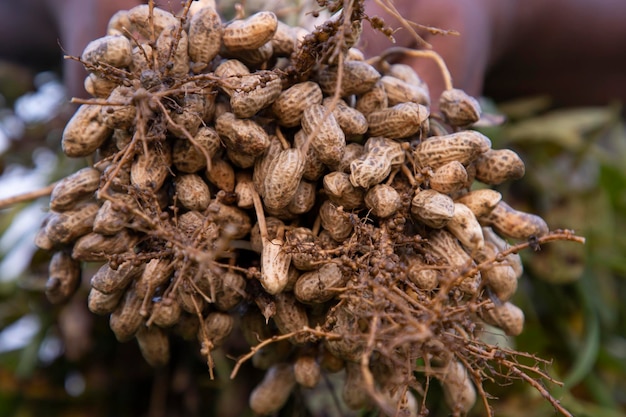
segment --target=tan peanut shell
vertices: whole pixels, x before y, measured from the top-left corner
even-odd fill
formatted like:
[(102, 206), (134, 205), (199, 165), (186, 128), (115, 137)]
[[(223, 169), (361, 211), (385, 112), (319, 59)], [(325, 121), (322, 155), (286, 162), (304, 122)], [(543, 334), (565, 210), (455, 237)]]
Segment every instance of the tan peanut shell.
[(320, 88), (318, 84), (311, 81), (304, 82), (295, 84), (281, 92), (272, 105), (272, 110), (276, 117), (279, 124), (286, 127), (294, 127), (299, 125), (304, 111), (308, 107), (315, 104), (321, 104), (323, 96)]
[(98, 149), (110, 136), (112, 132), (110, 128), (103, 123), (101, 115), (101, 106), (96, 105), (82, 104), (65, 126), (62, 136), (62, 147), (65, 154), (70, 157), (82, 157), (90, 155)]
[(449, 407), (456, 412), (467, 413), (473, 406), (476, 400), (476, 392), (469, 375), (466, 369), (462, 363), (456, 360), (452, 360), (441, 370), (442, 374), (438, 378), (440, 379), (444, 392), (444, 398)]
[(146, 265), (142, 272), (135, 281), (135, 291), (138, 297), (143, 298), (152, 295), (156, 289), (158, 287), (166, 283), (170, 278), (174, 269), (174, 264), (170, 259), (162, 258), (152, 258)]
[(415, 149), (414, 155), (419, 165), (423, 167), (429, 167), (436, 169), (449, 162), (456, 161), (466, 165), (475, 160), (480, 154), (485, 152), (490, 149), (491, 141), (484, 135), (476, 131), (461, 131), (444, 136), (432, 137), (422, 141)]
[(263, 244), (263, 249), (261, 255), (261, 276), (260, 281), (264, 289), (270, 294), (278, 294), (284, 289), (288, 281), (288, 271), (291, 260), (291, 254), (283, 250), (284, 243), (282, 239), (275, 238), (270, 240), (265, 240)]
[(124, 194), (115, 195), (114, 199), (106, 200), (99, 209), (93, 222), (93, 231), (105, 235), (113, 235), (119, 232), (129, 224), (133, 216), (133, 212), (131, 210), (137, 207), (131, 196)]
[(166, 143), (160, 143), (158, 144), (152, 144), (147, 146), (148, 154), (140, 153), (132, 164), (130, 172), (130, 179), (132, 184), (142, 190), (150, 190), (158, 191), (163, 185), (170, 173), (171, 157), (171, 147)]
[(443, 227), (453, 218), (455, 209), (453, 200), (448, 196), (433, 190), (421, 190), (416, 193), (411, 202), (411, 213), (414, 217), (430, 227), (439, 229)]
[(219, 280), (215, 292), (215, 304), (218, 309), (222, 311), (227, 311), (237, 306), (246, 294), (245, 290), (246, 286), (246, 279), (241, 274), (231, 271), (226, 271), (221, 276), (221, 280)]
[(356, 187), (368, 188), (382, 182), (391, 172), (391, 161), (379, 152), (373, 151), (375, 152), (369, 152), (354, 160), (350, 164), (350, 182)]
[(145, 4), (141, 4), (128, 10), (126, 18), (128, 22), (131, 26), (125, 29), (132, 33), (135, 29), (144, 39), (151, 39), (152, 35), (155, 40), (165, 28), (171, 25), (178, 24), (178, 20), (173, 14), (158, 7), (154, 7), (151, 15), (149, 5)]
[(279, 139), (275, 136), (269, 136), (269, 145), (262, 155), (255, 160), (253, 175), (253, 183), (256, 190), (262, 198), (265, 193), (265, 179), (269, 172), (277, 156), (282, 152), (283, 148)]
[(423, 129), (428, 120), (429, 112), (428, 108), (422, 105), (410, 102), (405, 103), (400, 103), (388, 108), (372, 112), (367, 115), (367, 120), (369, 127), (368, 132), (370, 136), (382, 136), (387, 138), (396, 139), (405, 138), (413, 135)]
[[(503, 239), (494, 232), (492, 228), (488, 227), (483, 227), (483, 233), (486, 242), (494, 243), (496, 249), (501, 252), (510, 248), (510, 245)], [(518, 253), (509, 253), (505, 258), (505, 262), (509, 265), (515, 270), (515, 274), (518, 279), (522, 276), (523, 272), (523, 266), (521, 258)]]
[(91, 288), (88, 295), (88, 309), (93, 313), (99, 315), (104, 315), (112, 313), (115, 310), (124, 294), (124, 290), (121, 290), (107, 294), (101, 292), (94, 288)]
[(175, 24), (165, 27), (158, 37), (156, 44), (156, 51), (159, 68), (162, 73), (170, 76), (179, 77), (186, 76), (189, 72), (188, 36), (186, 31), (181, 29), (181, 24), (178, 22)]
[(118, 83), (112, 80), (105, 78), (94, 73), (90, 73), (84, 80), (84, 85), (85, 91), (94, 97), (101, 98), (107, 98), (113, 89), (117, 87)]
[(502, 195), (497, 191), (489, 189), (476, 189), (478, 190), (473, 190), (457, 198), (455, 202), (461, 203), (468, 207), (474, 214), (477, 218), (481, 218), (489, 214), (502, 199)]
[(45, 229), (45, 233), (47, 237), (54, 245), (59, 244), (68, 244), (73, 242), (80, 237), (92, 231), (92, 228), (99, 208), (98, 204), (91, 202), (85, 202), (77, 205), (75, 208), (59, 213), (53, 212), (48, 220)]
[(428, 86), (420, 77), (416, 72), (412, 66), (405, 64), (395, 63), (397, 64), (392, 64), (385, 68), (384, 73), (386, 75), (394, 77), (403, 81), (411, 85), (420, 87), (427, 90)]
[(198, 338), (203, 344), (205, 336), (213, 344), (212, 348), (221, 346), (225, 340), (232, 332), (234, 325), (234, 318), (229, 314), (222, 312), (210, 312), (203, 321), (202, 325), (198, 332)]
[(233, 113), (227, 112), (218, 117), (215, 124), (216, 130), (222, 139), (225, 146), (235, 152), (239, 152), (256, 157), (261, 155), (269, 146), (269, 137), (262, 127), (252, 120), (246, 119), (237, 119)]
[(364, 200), (365, 205), (372, 213), (374, 215), (381, 218), (386, 218), (391, 216), (396, 213), (401, 206), (402, 200), (400, 194), (391, 186), (384, 184), (378, 184), (369, 189), (366, 194)]
[[(462, 272), (464, 268), (468, 268), (474, 266), (475, 264), (471, 257), (464, 251), (459, 242), (452, 234), (442, 229), (436, 229), (429, 235), (428, 242), (433, 254), (442, 259), (452, 268), (454, 277), (454, 272), (458, 273)], [(462, 277), (458, 283), (458, 288), (466, 294), (473, 295), (477, 294), (481, 283), (481, 274), (478, 272), (473, 275)]]
[(135, 336), (142, 355), (148, 364), (153, 367), (160, 367), (165, 365), (169, 362), (170, 354), (170, 348), (168, 335), (164, 330), (156, 326), (141, 326), (135, 335)]
[(330, 262), (323, 265), (317, 270), (306, 272), (299, 276), (294, 288), (294, 293), (297, 299), (302, 302), (307, 304), (314, 303), (323, 303), (333, 298), (337, 293), (336, 291), (342, 288), (345, 284), (347, 280), (339, 267), (334, 263)]
[(268, 41), (260, 47), (256, 49), (249, 49), (233, 51), (223, 48), (220, 49), (220, 55), (226, 58), (234, 58), (239, 60), (251, 69), (261, 69), (266, 66), (267, 61), (270, 60), (273, 54), (273, 49), (272, 42)]
[(349, 142), (346, 146), (342, 160), (334, 167), (335, 171), (350, 173), (350, 163), (354, 160), (364, 155), (365, 153), (364, 147), (362, 144), (354, 142)]
[(54, 254), (49, 264), (48, 273), (48, 279), (46, 283), (45, 290), (46, 297), (51, 303), (56, 304), (62, 303), (68, 300), (76, 291), (80, 283), (81, 271), (80, 263), (72, 258), (69, 253), (62, 251)]
[(299, 148), (291, 148), (282, 151), (277, 155), (269, 169), (264, 181), (264, 192), (263, 201), (266, 206), (271, 209), (280, 209), (286, 207), (295, 195), (304, 171), (304, 156)]
[(307, 136), (310, 137), (310, 145), (317, 153), (321, 162), (328, 166), (332, 166), (340, 162), (345, 150), (346, 143), (345, 139), (345, 135), (330, 109), (320, 104), (315, 104), (306, 108), (303, 113), (302, 120), (302, 129)]
[(458, 161), (451, 161), (441, 166), (434, 171), (429, 181), (430, 188), (437, 191), (445, 194), (449, 194), (459, 190), (464, 187), (468, 180), (468, 175), (466, 170), (462, 163)]
[(316, 184), (302, 179), (299, 183), (294, 195), (286, 208), (291, 213), (297, 215), (303, 214), (309, 212), (315, 204), (316, 198)]
[(190, 66), (194, 73), (198, 73), (205, 69), (208, 65), (217, 55), (219, 51), (223, 29), (221, 19), (215, 8), (209, 5), (201, 8), (193, 14), (189, 22), (188, 37), (188, 50), (189, 56), (192, 62)]
[(448, 123), (453, 126), (466, 127), (475, 123), (480, 119), (481, 111), (481, 107), (477, 100), (460, 89), (448, 89), (441, 93), (439, 100), (439, 108)]
[(470, 253), (481, 250), (484, 245), (484, 237), (482, 232), (482, 228), (473, 212), (468, 207), (461, 203), (454, 203), (454, 216), (447, 222), (445, 227), (455, 236), (468, 251)]
[(485, 216), (479, 218), (481, 224), (490, 226), (500, 234), (515, 239), (528, 239), (533, 236), (540, 237), (548, 233), (549, 229), (545, 221), (539, 216), (521, 211), (515, 210), (503, 201), (500, 201), (493, 210)]
[(81, 55), (81, 60), (92, 65), (103, 64), (121, 68), (129, 65), (131, 61), (131, 57), (132, 47), (129, 39), (123, 36), (115, 35), (110, 35), (99, 38), (88, 43)]
[(476, 179), (481, 182), (491, 185), (497, 185), (509, 180), (516, 180), (522, 178), (525, 173), (525, 167), (524, 163), (517, 153), (509, 149), (500, 149), (498, 150), (490, 150), (480, 155), (474, 162), (476, 169)]
[(230, 96), (230, 103), (232, 111), (237, 118), (250, 118), (262, 109), (272, 104), (279, 96), (282, 90), (282, 82), (278, 75), (272, 72), (269, 71), (265, 72), (256, 72), (253, 74), (236, 77), (233, 81), (233, 90)]
[(319, 210), (320, 217), (322, 226), (328, 231), (333, 239), (338, 242), (342, 242), (352, 234), (353, 229), (353, 225), (347, 213), (340, 211), (337, 206), (328, 200), (325, 200), (322, 204)]
[[(303, 330), (305, 326), (309, 325), (307, 311), (304, 305), (300, 303), (292, 293), (282, 292), (274, 295), (274, 300), (276, 311), (273, 319), (278, 329), (281, 334), (286, 334)], [(306, 333), (299, 333), (288, 339), (293, 343), (300, 345), (306, 343), (308, 336)]]
[(389, 106), (394, 106), (401, 103), (411, 102), (427, 106), (430, 104), (430, 99), (427, 88), (425, 88), (421, 85), (412, 84), (390, 75), (386, 75), (381, 78), (381, 82), (385, 90), (387, 97)]
[(388, 98), (382, 83), (379, 79), (370, 90), (363, 93), (357, 99), (355, 107), (359, 112), (366, 116), (376, 111), (384, 109), (388, 107)]
[(183, 207), (189, 210), (193, 210), (202, 211), (208, 207), (211, 197), (210, 191), (208, 186), (201, 177), (195, 174), (179, 175), (174, 181), (176, 190), (177, 199)]
[(435, 289), (438, 286), (441, 273), (437, 270), (429, 267), (420, 259), (416, 257), (413, 257), (408, 260), (407, 278), (419, 288), (426, 291)]
[(110, 316), (109, 325), (119, 342), (125, 342), (131, 340), (142, 324), (144, 320), (140, 312), (143, 299), (137, 296), (133, 288), (129, 288), (124, 294), (122, 299)]
[(254, 14), (243, 20), (235, 20), (224, 27), (222, 40), (225, 47), (230, 51), (249, 50), (258, 49), (272, 39), (277, 29), (278, 21), (276, 16), (273, 12), (263, 11)]
[[(283, 221), (275, 217), (270, 216), (265, 218), (267, 230), (267, 237), (270, 241), (277, 238), (279, 231), (285, 230), (285, 225)], [(257, 222), (252, 229), (250, 233), (250, 242), (252, 250), (258, 253), (262, 253), (264, 244), (261, 236), (259, 223)]]
[(508, 301), (501, 304), (491, 304), (491, 306), (486, 306), (481, 315), (486, 322), (503, 330), (508, 336), (517, 336), (523, 331), (524, 321), (524, 313), (520, 308)]
[(108, 263), (99, 268), (97, 272), (92, 276), (90, 281), (91, 287), (99, 291), (104, 294), (109, 294), (118, 292), (127, 288), (130, 283), (142, 274), (145, 264), (136, 264), (131, 261), (126, 261), (120, 265), (114, 270)]
[[(508, 258), (502, 261), (497, 261), (481, 270), (481, 275), (485, 284), (486, 284), (500, 301), (508, 301), (516, 292), (518, 285), (518, 278), (516, 269), (510, 263)], [(500, 252), (494, 243), (487, 241), (478, 256), (474, 257), (478, 262), (487, 261), (495, 258), (496, 254)]]
[(295, 386), (296, 382), (292, 365), (284, 363), (279, 363), (269, 368), (260, 384), (255, 387), (250, 396), (249, 403), (250, 407), (256, 414), (263, 415), (269, 415), (281, 409), (286, 402)]
[(277, 24), (277, 28), (271, 40), (274, 56), (279, 57), (289, 57), (296, 49), (298, 43), (298, 39), (296, 31), (298, 29), (289, 25), (279, 20)]
[(219, 157), (213, 158), (209, 167), (205, 170), (207, 180), (221, 190), (232, 192), (235, 190), (235, 171), (231, 163), (226, 160)]
[(374, 154), (379, 158), (383, 158), (389, 161), (392, 167), (401, 166), (405, 161), (405, 149), (401, 143), (397, 141), (384, 137), (371, 137), (364, 143), (364, 151), (371, 155)]
[(106, 236), (95, 233), (89, 233), (79, 238), (74, 245), (72, 252), (72, 257), (78, 260), (90, 262), (106, 261), (108, 256), (125, 252), (132, 249), (138, 240), (137, 236), (132, 235), (125, 229), (112, 236)]
[[(214, 75), (219, 78), (223, 79), (250, 74), (250, 70), (245, 64), (240, 61), (236, 59), (227, 59), (222, 61), (221, 61), (214, 71)], [(228, 94), (229, 90), (224, 89)]]
[(214, 199), (210, 204), (207, 211), (209, 218), (221, 228), (222, 233), (226, 233), (231, 239), (240, 239), (246, 236), (250, 231), (252, 227), (250, 218), (247, 213), (236, 207), (226, 205)]
[(235, 186), (234, 191), (237, 195), (237, 207), (244, 209), (251, 209), (254, 205), (253, 196), (256, 192), (253, 181), (252, 173), (248, 171), (240, 171), (235, 174)]
[[(343, 73), (340, 86), (340, 97), (345, 97), (354, 94), (361, 94), (365, 93), (371, 89), (381, 76), (375, 68), (363, 61), (345, 61), (342, 69)], [(339, 71), (338, 66), (329, 66), (318, 72), (317, 81), (326, 96), (333, 96), (337, 87)]]
[[(305, 158), (305, 168), (303, 174), (303, 178), (310, 181), (315, 181), (319, 179), (327, 169), (320, 157), (318, 153), (313, 146), (308, 146)], [(307, 135), (302, 129), (294, 135), (294, 146), (302, 150), (307, 140)], [(344, 154), (345, 156), (345, 149)]]
[(149, 321), (153, 323), (153, 324), (162, 328), (168, 328), (173, 326), (178, 323), (182, 313), (182, 309), (177, 300), (168, 298), (167, 298), (154, 301), (151, 315)]
[(315, 357), (308, 355), (299, 355), (294, 364), (294, 374), (296, 382), (303, 387), (308, 388), (314, 388), (319, 382), (321, 378), (321, 367)]
[(194, 137), (194, 143), (186, 139), (180, 139), (174, 142), (172, 153), (172, 161), (174, 166), (180, 171), (186, 173), (194, 173), (204, 169), (207, 165), (207, 160), (204, 151), (211, 158), (215, 156), (221, 145), (219, 136), (213, 128), (202, 126), (198, 131)]
[(330, 200), (337, 206), (341, 206), (346, 210), (352, 210), (362, 207), (364, 202), (364, 192), (362, 188), (356, 187), (351, 183), (349, 173), (334, 171), (324, 176), (323, 181), (323, 189)]
[(347, 105), (345, 101), (341, 99), (338, 100), (334, 108), (331, 106), (333, 101), (333, 97), (328, 97), (323, 100), (323, 105), (329, 108), (333, 108), (333, 114), (340, 126), (346, 136), (362, 135), (366, 133), (368, 129), (368, 123), (366, 117), (357, 110)]

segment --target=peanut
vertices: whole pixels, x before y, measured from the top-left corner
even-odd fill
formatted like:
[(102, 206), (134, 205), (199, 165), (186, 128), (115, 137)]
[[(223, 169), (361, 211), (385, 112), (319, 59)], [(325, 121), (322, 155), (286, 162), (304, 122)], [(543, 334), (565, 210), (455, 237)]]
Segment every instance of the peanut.
[(292, 365), (282, 363), (271, 366), (267, 371), (264, 378), (259, 385), (255, 387), (250, 396), (249, 403), (251, 409), (256, 413), (260, 415), (269, 415), (281, 409), (286, 402), (295, 386), (296, 382)]
[(63, 152), (70, 157), (82, 157), (90, 155), (98, 149), (111, 135), (111, 129), (105, 125), (102, 119), (100, 106), (94, 105), (82, 104), (65, 126), (62, 136), (62, 142)]
[(346, 143), (345, 139), (345, 135), (333, 114), (328, 108), (320, 104), (315, 104), (306, 108), (303, 113), (302, 120), (302, 129), (307, 136), (311, 138), (311, 146), (317, 153), (321, 162), (328, 166), (333, 166), (340, 162), (345, 150)]
[(286, 127), (294, 127), (300, 124), (304, 110), (314, 104), (321, 104), (323, 96), (319, 85), (311, 81), (304, 82), (295, 84), (281, 92), (272, 105), (272, 110), (276, 117), (279, 124)]
[(222, 41), (224, 46), (230, 51), (251, 50), (259, 48), (271, 40), (277, 30), (278, 20), (276, 16), (273, 12), (263, 11), (254, 14), (243, 20), (235, 20), (225, 26), (223, 32)]
[(189, 22), (188, 37), (188, 50), (189, 56), (192, 62), (190, 66), (194, 73), (198, 73), (204, 70), (208, 65), (218, 54), (223, 30), (221, 19), (213, 6), (209, 5), (201, 8), (193, 14)]
[(429, 138), (421, 142), (416, 148), (414, 152), (415, 159), (421, 167), (429, 167), (436, 169), (451, 161), (457, 161), (466, 166), (480, 155), (490, 149), (491, 143), (489, 139), (481, 133), (474, 131), (461, 131), (447, 135)]
[(498, 150), (490, 150), (480, 155), (474, 162), (476, 169), (476, 179), (486, 184), (493, 185), (497, 185), (509, 180), (516, 180), (522, 178), (525, 173), (525, 165), (517, 153), (509, 149), (502, 149)]
[(391, 216), (397, 212), (401, 206), (402, 202), (400, 194), (391, 186), (384, 184), (378, 184), (369, 189), (364, 199), (365, 206), (376, 216), (380, 218), (386, 218)]
[(48, 273), (48, 279), (46, 283), (45, 290), (46, 297), (51, 303), (56, 304), (66, 302), (76, 291), (80, 283), (81, 272), (80, 263), (72, 258), (69, 253), (63, 251), (54, 253), (49, 264)]

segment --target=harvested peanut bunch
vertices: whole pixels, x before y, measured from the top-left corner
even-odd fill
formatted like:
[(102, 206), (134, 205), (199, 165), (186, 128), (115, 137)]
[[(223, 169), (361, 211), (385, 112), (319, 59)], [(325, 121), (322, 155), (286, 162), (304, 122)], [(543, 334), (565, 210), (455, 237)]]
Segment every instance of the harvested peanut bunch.
[[(170, 339), (178, 336), (197, 344), (213, 376), (213, 352), (241, 333), (252, 349), (235, 364), (233, 378), (246, 359), (267, 373), (250, 395), (250, 407), (257, 414), (274, 414), (298, 387), (314, 388), (325, 373), (345, 370), (344, 401), (352, 409), (376, 407), (387, 415), (425, 415), (418, 397), (427, 392), (413, 374), (420, 371), (441, 381), (449, 407), (457, 414), (469, 411), (478, 395), (487, 402), (481, 382), (498, 369), (502, 378), (518, 375), (513, 352), (500, 352), (480, 339), (485, 322), (515, 336), (523, 330), (524, 312), (511, 302), (523, 269), (517, 251), (552, 240), (578, 239), (568, 231), (550, 232), (542, 218), (507, 205), (496, 190), (472, 188), (475, 180), (489, 186), (521, 177), (525, 165), (512, 150), (494, 150), (488, 137), (469, 128), (481, 115), (477, 100), (451, 87), (440, 97), (429, 97), (428, 88), (410, 67), (387, 63), (384, 56), (366, 61), (356, 46), (364, 14), (362, 1), (320, 3), (336, 15), (312, 32), (283, 23), (269, 10), (225, 22), (212, 4), (187, 1), (179, 17), (151, 4), (120, 11), (110, 21), (107, 35), (90, 43), (78, 59), (90, 73), (85, 83), (93, 99), (83, 101), (63, 132), (63, 149), (69, 157), (89, 157), (92, 164), (60, 181), (51, 194), (50, 213), (35, 240), (38, 246), (53, 253), (46, 293), (52, 303), (64, 302), (77, 290), (84, 261), (102, 265), (90, 279), (88, 306), (93, 313), (110, 316), (110, 327), (120, 342), (135, 339), (148, 364), (163, 367), (170, 359)], [(431, 114), (430, 103), (438, 99), (442, 113)], [(497, 366), (479, 367), (483, 361), (495, 361)], [(413, 368), (420, 359), (430, 365)]]

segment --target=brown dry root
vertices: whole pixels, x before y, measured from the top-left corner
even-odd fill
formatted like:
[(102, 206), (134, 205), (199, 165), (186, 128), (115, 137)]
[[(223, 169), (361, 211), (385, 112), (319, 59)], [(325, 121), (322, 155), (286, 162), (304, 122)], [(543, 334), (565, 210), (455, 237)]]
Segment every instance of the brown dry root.
[[(522, 354), (481, 343), (481, 329), (485, 321), (512, 336), (523, 331), (523, 312), (510, 302), (523, 269), (517, 251), (554, 240), (583, 241), (568, 231), (551, 231), (540, 217), (510, 208), (493, 189), (469, 191), (475, 179), (491, 185), (523, 176), (523, 162), (511, 151), (492, 151), (490, 139), (475, 131), (459, 129), (477, 120), (481, 111), (474, 99), (455, 89), (442, 98), (443, 118), (455, 126), (454, 132), (431, 120), (428, 89), (411, 68), (378, 60), (375, 68), (364, 60), (356, 45), (363, 17), (362, 1), (324, 3), (336, 16), (312, 32), (280, 23), (272, 12), (262, 12), (224, 24), (212, 6), (192, 7), (189, 0), (180, 18), (150, 4), (119, 12), (111, 19), (107, 36), (91, 42), (79, 59), (90, 72), (85, 85), (94, 98), (84, 101), (64, 130), (63, 148), (68, 157), (92, 157), (94, 164), (63, 179), (52, 190), (49, 213), (35, 241), (39, 247), (54, 253), (47, 293), (53, 303), (67, 300), (79, 285), (81, 262), (99, 262), (102, 266), (90, 280), (89, 308), (96, 314), (110, 315), (110, 327), (121, 342), (136, 339), (147, 362), (157, 367), (168, 362), (170, 336), (197, 342), (213, 376), (213, 354), (239, 325), (252, 351), (238, 359), (232, 377), (247, 359), (268, 373), (249, 399), (254, 412), (268, 415), (281, 407), (297, 384), (309, 388), (318, 384), (323, 373), (347, 370), (343, 398), (351, 408), (379, 407), (386, 415), (414, 415), (426, 413), (428, 385), (419, 383), (418, 374), (441, 381), (450, 407), (457, 416), (469, 411), (478, 395), (489, 406), (481, 381), (494, 378), (523, 379), (539, 390), (562, 414), (568, 415), (535, 378), (551, 379), (536, 366), (524, 367), (515, 360)], [(505, 238), (523, 242), (510, 247)]]

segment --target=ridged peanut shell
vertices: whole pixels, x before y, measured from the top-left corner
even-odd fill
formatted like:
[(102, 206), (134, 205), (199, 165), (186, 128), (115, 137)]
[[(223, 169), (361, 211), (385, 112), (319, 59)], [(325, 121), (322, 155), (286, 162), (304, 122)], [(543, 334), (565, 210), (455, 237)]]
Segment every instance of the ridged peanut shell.
[(254, 14), (245, 19), (232, 21), (224, 27), (222, 39), (223, 44), (229, 51), (250, 50), (259, 48), (270, 41), (277, 29), (278, 20), (274, 12), (262, 11)]
[(503, 201), (500, 201), (492, 211), (485, 216), (479, 218), (481, 224), (492, 227), (500, 234), (510, 238), (523, 240), (528, 239), (533, 236), (540, 237), (548, 233), (549, 229), (546, 223), (540, 216), (513, 209), (513, 208)]
[(80, 283), (81, 271), (80, 263), (72, 258), (69, 253), (62, 251), (55, 253), (50, 261), (48, 271), (48, 279), (45, 288), (45, 293), (48, 300), (54, 304), (59, 304), (65, 302), (75, 293), (78, 288)]
[(504, 149), (494, 150), (492, 149), (480, 155), (474, 162), (476, 170), (476, 179), (479, 181), (489, 185), (497, 185), (509, 180), (516, 180), (522, 178), (525, 173), (525, 166), (523, 161), (517, 153), (509, 149)]
[(83, 51), (81, 56), (81, 60), (92, 65), (109, 65), (114, 67), (121, 68), (129, 65), (131, 61), (131, 56), (132, 48), (130, 40), (124, 36), (112, 35), (108, 35), (89, 42)]
[(391, 216), (398, 211), (402, 204), (402, 200), (400, 194), (391, 186), (384, 184), (378, 184), (369, 189), (366, 194), (364, 199), (365, 205), (372, 213), (374, 215), (380, 218), (386, 218)]
[(223, 29), (221, 19), (213, 6), (206, 6), (196, 11), (190, 19), (188, 33), (188, 50), (189, 56), (192, 62), (191, 68), (194, 73), (198, 73), (205, 69), (208, 65), (217, 55), (219, 51)]
[(458, 132), (443, 136), (431, 137), (419, 143), (414, 151), (414, 155), (417, 162), (421, 167), (429, 167), (436, 169), (452, 161), (457, 161), (466, 166), (477, 158), (480, 154), (489, 150), (492, 142), (484, 135), (476, 131), (471, 131), (467, 130)]
[(367, 115), (367, 121), (369, 126), (368, 133), (371, 136), (381, 136), (392, 139), (397, 139), (406, 138), (415, 134), (425, 127), (428, 120), (429, 112), (428, 108), (422, 105), (410, 102), (397, 104), (391, 107), (373, 112)]
[(448, 196), (433, 190), (421, 190), (416, 193), (411, 202), (411, 213), (414, 217), (428, 226), (437, 229), (442, 228), (453, 218), (455, 206), (453, 200)]
[(286, 127), (295, 127), (299, 125), (304, 111), (307, 107), (316, 104), (321, 104), (323, 96), (320, 88), (318, 84), (311, 81), (304, 82), (295, 84), (281, 92), (272, 105), (272, 110), (279, 124)]
[(62, 147), (65, 154), (70, 157), (84, 157), (92, 154), (110, 137), (112, 130), (104, 124), (101, 114), (101, 106), (95, 105), (82, 104), (67, 123), (62, 134)]
[(262, 381), (255, 387), (250, 396), (249, 403), (250, 407), (256, 414), (263, 415), (268, 415), (276, 412), (282, 408), (287, 401), (296, 383), (292, 365), (284, 363), (279, 363), (269, 368), (266, 373)]
[(280, 152), (273, 162), (264, 181), (264, 192), (263, 201), (266, 206), (271, 209), (279, 209), (287, 206), (291, 200), (295, 195), (298, 185), (303, 175), (305, 164), (304, 156), (300, 150), (296, 148), (290, 148)]

